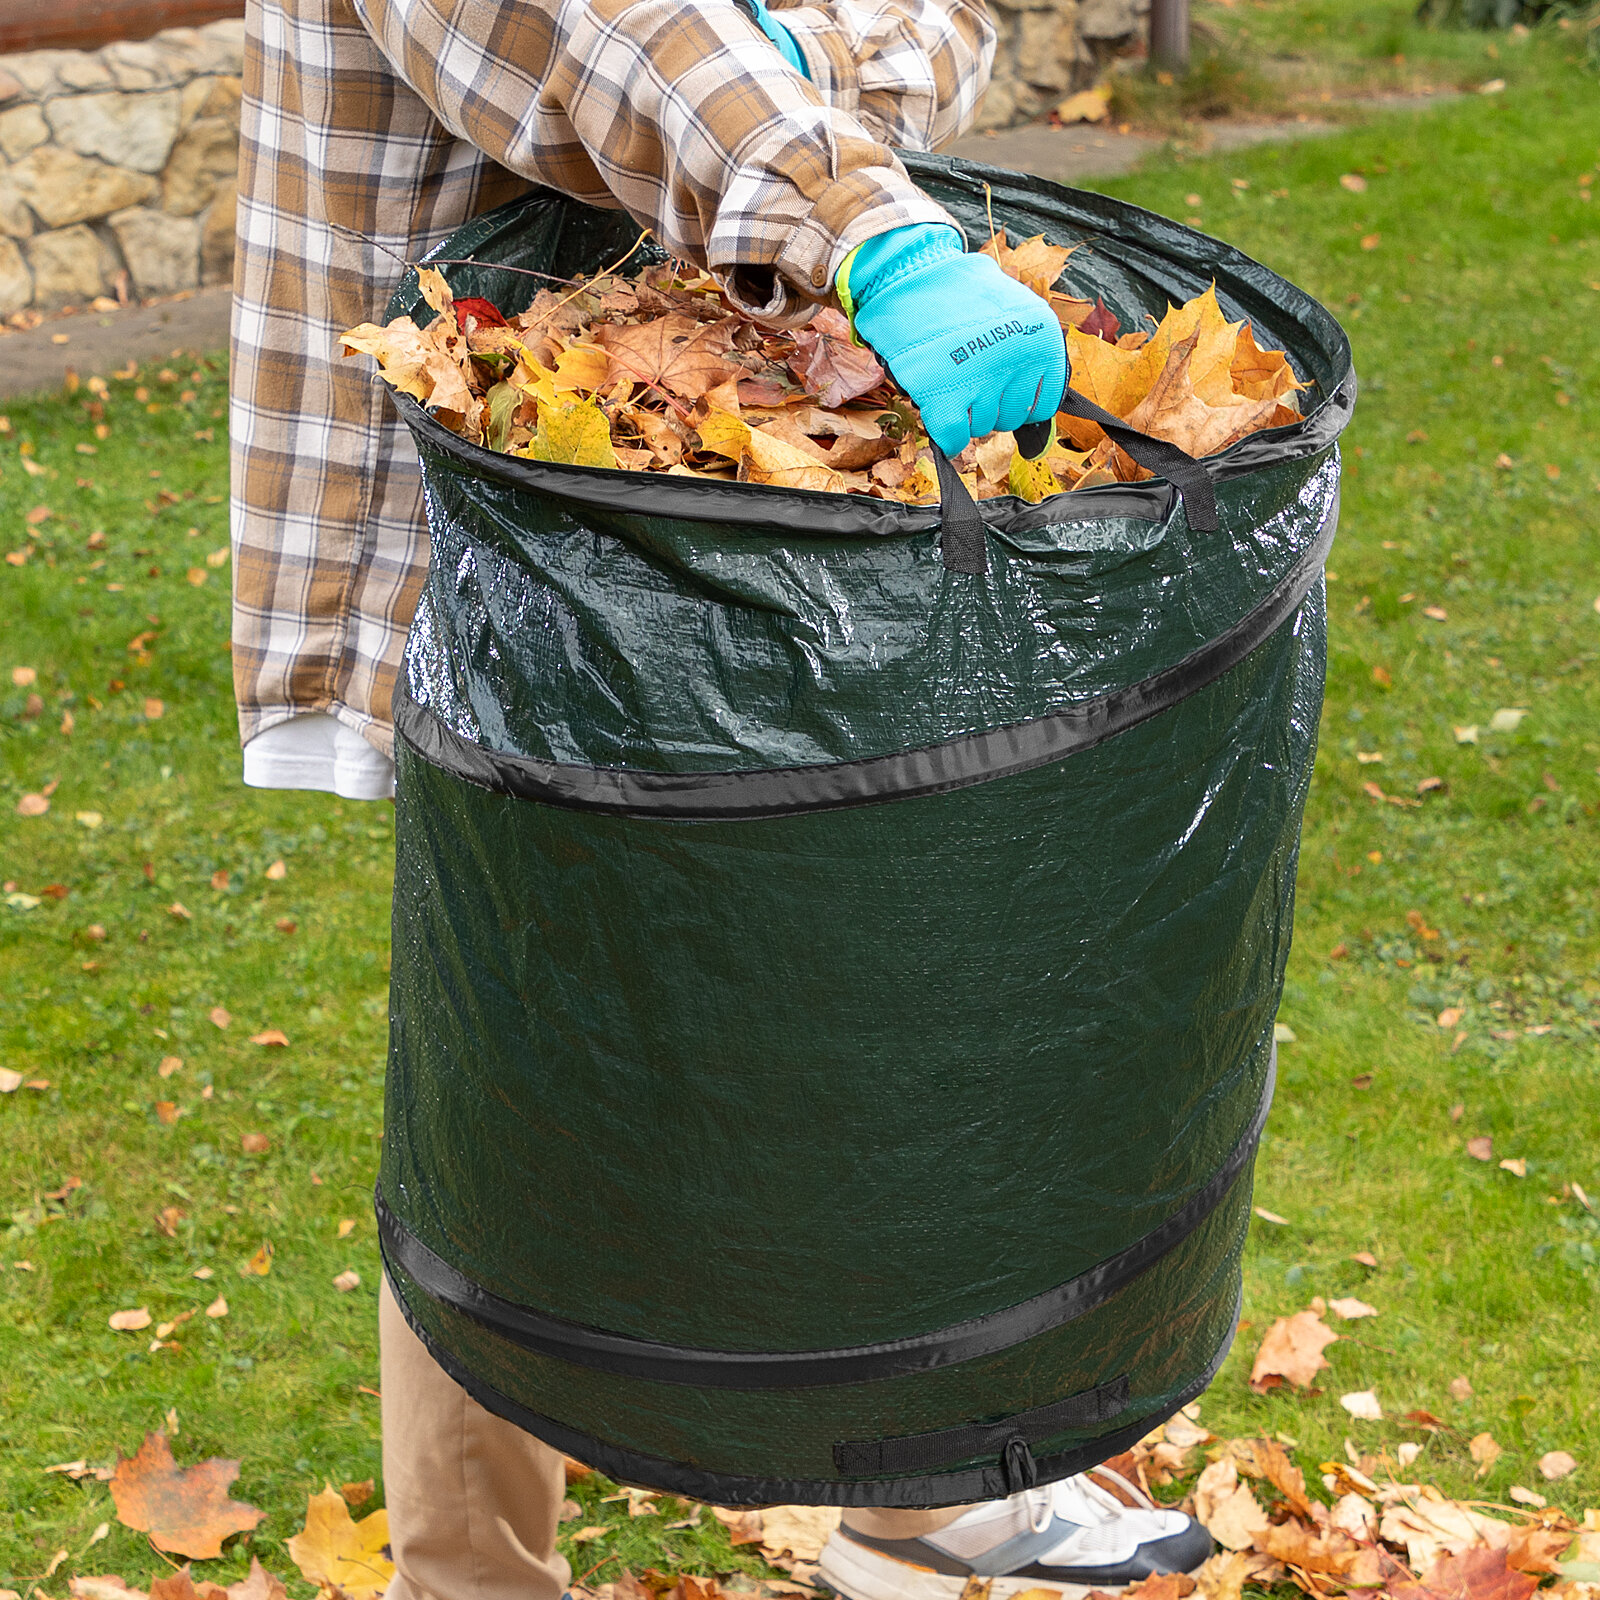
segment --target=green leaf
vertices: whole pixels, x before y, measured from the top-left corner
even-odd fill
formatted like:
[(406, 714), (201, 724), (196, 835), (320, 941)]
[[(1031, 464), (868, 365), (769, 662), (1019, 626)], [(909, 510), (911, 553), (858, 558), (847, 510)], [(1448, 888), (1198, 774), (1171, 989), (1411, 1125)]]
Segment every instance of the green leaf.
[(499, 451), (506, 451), (513, 419), (522, 398), (520, 392), (504, 381), (491, 387), (486, 396), (489, 418), (486, 442), (489, 449)]
[(595, 401), (587, 400), (562, 406), (541, 405), (535, 437), (526, 448), (526, 457), (537, 460), (590, 467), (615, 468), (616, 462), (606, 415)]

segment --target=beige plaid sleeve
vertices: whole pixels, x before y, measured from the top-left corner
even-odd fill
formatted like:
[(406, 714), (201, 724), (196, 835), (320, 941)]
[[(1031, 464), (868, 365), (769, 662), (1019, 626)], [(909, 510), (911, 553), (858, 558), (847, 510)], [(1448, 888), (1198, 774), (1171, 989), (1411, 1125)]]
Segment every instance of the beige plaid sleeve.
[[(787, 68), (750, 17), (730, 0), (564, 0), (513, 6), (498, 0), (358, 0), (363, 18), (395, 70), (450, 130), (510, 170), (588, 196), (605, 190), (674, 252), (726, 275), (750, 310), (777, 319), (797, 319), (830, 291), (834, 270), (847, 251), (869, 236), (906, 223), (949, 218), (914, 187), (888, 145), (845, 108)], [(851, 42), (883, 56), (884, 75), (899, 70), (932, 81), (929, 51), (908, 33), (893, 61), (882, 28), (865, 12), (852, 22), (867, 31)], [(857, 104), (870, 97), (842, 68), (830, 77)], [(954, 48), (946, 46), (939, 57), (954, 87)]]
[(988, 83), (996, 46), (996, 30), (981, 0), (801, 0), (800, 4), (774, 6), (778, 19), (795, 37), (817, 90), (832, 106), (854, 117), (872, 136), (896, 147), (934, 151), (970, 127)]

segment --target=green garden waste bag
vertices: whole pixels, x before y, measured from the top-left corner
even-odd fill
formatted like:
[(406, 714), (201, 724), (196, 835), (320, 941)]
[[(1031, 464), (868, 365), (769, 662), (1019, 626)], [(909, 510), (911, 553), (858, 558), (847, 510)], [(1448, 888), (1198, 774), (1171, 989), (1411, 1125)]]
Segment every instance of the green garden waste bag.
[[(1349, 346), (1331, 315), (1281, 278), (1220, 243), (1120, 202), (949, 158), (908, 157), (912, 177), (981, 239), (993, 218), (1011, 236), (1074, 244), (1073, 292), (1102, 298), (1127, 326), (1216, 284), (1223, 311), (1290, 355), (1307, 416), (1161, 479), (1067, 493), (1036, 505), (949, 493), (941, 507), (539, 463), (475, 448), (399, 397), (420, 452), (433, 554), (395, 697), (398, 777), (390, 1054), (378, 1210), (386, 1271), (408, 1319), (441, 1365), (488, 1408), (613, 1477), (721, 1504), (943, 1505), (993, 1498), (1079, 1471), (1118, 1452), (1205, 1389), (1228, 1351), (1238, 1318), (1253, 1161), (1272, 1093), (1274, 1025), (1290, 938), (1300, 819), (1312, 768), (1325, 662), (1324, 566), (1340, 503), (1337, 440), (1355, 401)], [(519, 311), (538, 283), (502, 265), (565, 276), (601, 270), (637, 237), (632, 221), (541, 190), (477, 220), (435, 251), (454, 290)], [(429, 317), (410, 274), (389, 311)]]

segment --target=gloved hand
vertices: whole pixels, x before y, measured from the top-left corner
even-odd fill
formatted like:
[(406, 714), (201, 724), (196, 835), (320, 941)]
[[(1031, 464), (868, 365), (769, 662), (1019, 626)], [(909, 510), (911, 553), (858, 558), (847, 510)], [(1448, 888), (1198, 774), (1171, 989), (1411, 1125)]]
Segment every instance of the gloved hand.
[(836, 274), (835, 290), (860, 339), (869, 344), (918, 407), (930, 437), (950, 456), (958, 455), (973, 438), (1051, 418), (1062, 400), (1068, 372), (1064, 330), (1041, 297), (1003, 273), (991, 256), (965, 253), (959, 233), (951, 226), (920, 224), (889, 231), (865, 242), (847, 256)]
[(809, 81), (810, 75), (803, 56), (792, 34), (773, 17), (762, 0), (747, 0), (757, 25), (775, 45), (785, 61)]

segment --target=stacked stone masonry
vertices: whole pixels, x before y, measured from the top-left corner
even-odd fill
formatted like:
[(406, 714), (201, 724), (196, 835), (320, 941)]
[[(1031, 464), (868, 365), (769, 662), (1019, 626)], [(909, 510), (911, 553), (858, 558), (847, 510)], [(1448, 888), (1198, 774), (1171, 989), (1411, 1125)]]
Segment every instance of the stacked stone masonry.
[[(92, 301), (101, 296), (140, 300), (227, 281), (232, 269), (243, 22), (229, 19), (202, 27), (169, 29), (146, 41), (114, 43), (96, 51), (44, 50), (0, 57), (0, 317)], [(990, 0), (1000, 36), (993, 79), (978, 120), (979, 129), (1000, 128), (1044, 114), (1067, 93), (1095, 81), (1139, 36), (1150, 0)]]
[(0, 317), (28, 308), (44, 311), (105, 296), (140, 300), (228, 280), (232, 267), (243, 34), (243, 21), (227, 20), (196, 29), (171, 29), (145, 41), (115, 43), (93, 52), (45, 50), (0, 57)]
[(1150, 0), (988, 0), (999, 36), (993, 75), (975, 126), (980, 130), (1003, 128), (1047, 114), (1067, 93), (1090, 86), (1103, 76), (1113, 59), (1136, 47), (1144, 31)]

